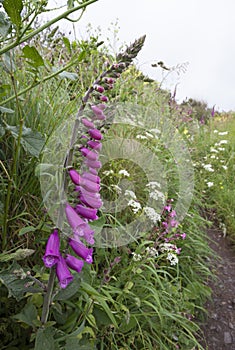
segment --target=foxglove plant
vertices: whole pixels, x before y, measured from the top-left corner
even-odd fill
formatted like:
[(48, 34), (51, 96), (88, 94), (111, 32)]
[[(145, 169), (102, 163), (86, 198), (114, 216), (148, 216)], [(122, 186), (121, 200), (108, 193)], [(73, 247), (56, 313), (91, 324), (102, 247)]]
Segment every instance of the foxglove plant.
[[(65, 288), (73, 279), (70, 269), (80, 273), (85, 262), (91, 264), (93, 260), (93, 248), (89, 248), (81, 241), (83, 240), (90, 245), (94, 245), (94, 231), (89, 227), (89, 222), (98, 219), (97, 212), (102, 205), (99, 193), (100, 187), (100, 179), (98, 175), (98, 171), (102, 165), (99, 159), (99, 152), (102, 146), (101, 142), (103, 136), (97, 123), (106, 119), (104, 112), (108, 98), (105, 94), (105, 91), (112, 89), (116, 79), (120, 77), (121, 73), (130, 65), (141, 49), (145, 40), (145, 36), (143, 36), (128, 47), (125, 52), (118, 54), (116, 63), (110, 65), (95, 81), (85, 94), (75, 120), (70, 142), (70, 146), (65, 158), (64, 167), (65, 171), (62, 192), (60, 212), (58, 219), (58, 227), (61, 227), (62, 213), (65, 212), (67, 221), (73, 232), (72, 236), (68, 238), (68, 247), (65, 252), (60, 252), (59, 230), (56, 228), (50, 236), (47, 243), (45, 254), (43, 258), (45, 266), (51, 268), (46, 295), (45, 294), (41, 320), (44, 325), (47, 321), (54, 283), (55, 275), (57, 276), (61, 288)], [(73, 159), (74, 147), (77, 140), (78, 131), (81, 124), (87, 129), (84, 135), (81, 135), (82, 145), (79, 149), (82, 159), (82, 166), (88, 169), (81, 174), (73, 168)], [(68, 174), (78, 193), (77, 204), (73, 207), (68, 203), (64, 204), (64, 194), (66, 193), (68, 185), (68, 176), (65, 175)], [(91, 116), (87, 118), (82, 117), (83, 112), (87, 104), (90, 108)], [(69, 247), (78, 256), (81, 260), (72, 255), (68, 254)]]

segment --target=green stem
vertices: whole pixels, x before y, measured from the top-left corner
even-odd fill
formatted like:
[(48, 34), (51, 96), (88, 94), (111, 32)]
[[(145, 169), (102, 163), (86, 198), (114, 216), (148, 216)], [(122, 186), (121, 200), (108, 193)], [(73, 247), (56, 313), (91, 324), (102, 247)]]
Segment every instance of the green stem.
[[(33, 84), (22, 90), (17, 93), (17, 96), (21, 96), (22, 95), (33, 88), (55, 77), (65, 70), (69, 68), (75, 64), (74, 60), (73, 62), (71, 62), (59, 70), (47, 76), (41, 80)], [(1, 102), (0, 101), (0, 105), (3, 105), (11, 101), (16, 98), (16, 94), (14, 94), (7, 99)]]
[(36, 29), (30, 33), (8, 45), (0, 49), (0, 55), (8, 51), (22, 43), (30, 39), (44, 30), (60, 20), (65, 18), (74, 12), (84, 8), (89, 5), (99, 0), (90, 0), (80, 5), (73, 8), (69, 9), (60, 15), (51, 20), (40, 27)]
[(53, 266), (50, 271), (50, 274), (48, 282), (47, 291), (44, 297), (41, 319), (42, 325), (44, 325), (47, 321), (49, 315), (49, 311), (52, 297), (53, 287), (54, 289), (55, 273), (55, 267)]

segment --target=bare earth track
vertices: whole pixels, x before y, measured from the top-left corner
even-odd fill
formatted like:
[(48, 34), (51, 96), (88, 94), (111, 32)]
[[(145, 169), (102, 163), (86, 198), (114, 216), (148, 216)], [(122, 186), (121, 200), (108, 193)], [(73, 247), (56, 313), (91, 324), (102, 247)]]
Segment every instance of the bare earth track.
[(208, 235), (211, 241), (209, 244), (214, 251), (216, 256), (220, 258), (216, 263), (213, 262), (214, 266), (211, 267), (219, 279), (215, 282), (211, 282), (210, 286), (212, 289), (212, 300), (207, 302), (205, 307), (208, 311), (208, 316), (202, 328), (205, 340), (201, 344), (208, 350), (235, 350), (235, 251), (234, 247), (232, 248), (231, 244), (218, 228), (212, 228), (208, 230)]

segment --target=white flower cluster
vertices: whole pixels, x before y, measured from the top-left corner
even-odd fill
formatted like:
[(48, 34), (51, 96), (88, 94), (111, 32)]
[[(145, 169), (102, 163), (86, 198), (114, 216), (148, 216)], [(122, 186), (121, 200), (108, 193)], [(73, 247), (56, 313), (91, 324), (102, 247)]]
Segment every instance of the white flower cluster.
[(115, 173), (114, 172), (113, 170), (105, 170), (107, 171), (103, 171), (103, 174), (106, 176), (108, 176)]
[(228, 135), (228, 131), (224, 131), (226, 132), (218, 132), (218, 135), (222, 136), (227, 135)]
[(211, 164), (202, 164), (202, 167), (206, 170), (210, 172), (214, 172), (214, 169), (213, 169)]
[(109, 186), (111, 187), (119, 194), (123, 193), (122, 192), (122, 190), (118, 185), (112, 184)]
[(135, 214), (140, 210), (141, 210), (142, 206), (141, 208), (141, 204), (133, 199), (131, 199), (130, 201), (129, 199), (128, 206), (130, 206), (132, 210)]
[(132, 199), (136, 199), (137, 198), (134, 192), (130, 190), (125, 190), (125, 191), (124, 195), (127, 196), (131, 197)]
[(150, 207), (144, 207), (144, 211), (145, 213), (154, 224), (158, 224), (156, 223), (161, 220), (161, 216), (156, 212), (154, 208)]
[(161, 243), (159, 247), (161, 252), (164, 253), (164, 252), (175, 251), (175, 247), (176, 248), (174, 244), (168, 243)]
[(123, 169), (119, 171), (118, 174), (121, 175), (128, 177), (130, 176), (130, 175), (127, 170)]
[(141, 255), (134, 252), (132, 252), (133, 257), (133, 261), (139, 261), (143, 258), (142, 257)]
[(178, 258), (176, 255), (177, 254), (172, 253), (168, 253), (167, 257), (166, 259), (170, 261), (170, 265), (174, 266), (174, 265), (178, 264), (179, 259)]
[(155, 257), (158, 256), (158, 252), (156, 248), (152, 247), (147, 247), (146, 250), (147, 255), (151, 257)]
[(166, 200), (166, 199), (164, 194), (162, 192), (155, 189), (152, 193), (151, 191), (149, 195), (150, 197), (151, 198), (155, 200), (161, 199), (164, 204)]
[(154, 181), (150, 182), (145, 186), (151, 188), (152, 189), (156, 189), (156, 187), (161, 188), (161, 186), (159, 182)]
[(209, 189), (211, 187), (215, 184), (213, 182), (208, 182), (206, 183)]

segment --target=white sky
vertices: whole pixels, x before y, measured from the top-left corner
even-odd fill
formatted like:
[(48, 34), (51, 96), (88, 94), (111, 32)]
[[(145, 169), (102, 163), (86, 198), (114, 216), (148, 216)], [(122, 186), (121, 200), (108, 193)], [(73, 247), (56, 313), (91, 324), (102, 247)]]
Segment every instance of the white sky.
[[(166, 79), (165, 86), (173, 90), (176, 83), (178, 83), (176, 98), (180, 101), (186, 97), (206, 100), (211, 108), (215, 103), (217, 110), (235, 110), (235, 0), (122, 0), (99, 0), (88, 7), (81, 20), (75, 24), (77, 36), (86, 38), (86, 27), (90, 22), (93, 28), (101, 27), (105, 43), (107, 36), (113, 40), (113, 33), (107, 29), (111, 27), (111, 22), (115, 22), (117, 18), (120, 29), (118, 34), (119, 40), (118, 45), (124, 43), (128, 44), (143, 34), (147, 34), (145, 45), (138, 57), (137, 65), (142, 71), (158, 81), (162, 79), (161, 69), (151, 68), (151, 63), (155, 63), (161, 60), (169, 67), (188, 62), (187, 71), (178, 75), (174, 73)], [(61, 23), (62, 29), (68, 31), (71, 26), (70, 21)], [(61, 4), (62, 0), (53, 2)]]

